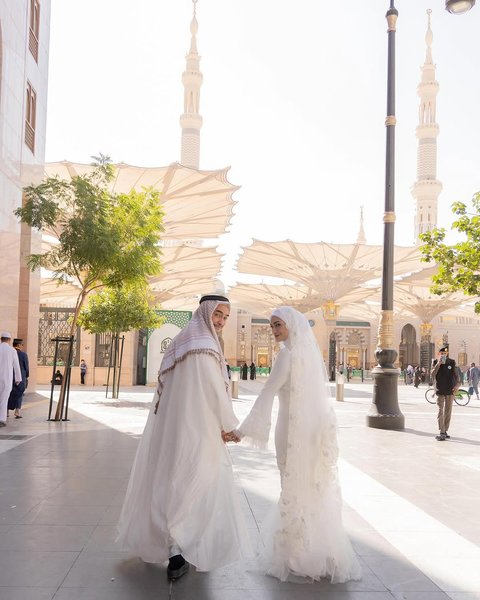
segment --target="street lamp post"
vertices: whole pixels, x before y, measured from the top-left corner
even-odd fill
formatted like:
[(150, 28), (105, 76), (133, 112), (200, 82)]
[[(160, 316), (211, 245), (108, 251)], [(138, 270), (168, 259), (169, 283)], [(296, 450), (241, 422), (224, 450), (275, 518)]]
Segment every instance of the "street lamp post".
[[(394, 365), (397, 355), (394, 345), (393, 301), (394, 230), (395, 216), (395, 132), (396, 119), (395, 114), (395, 37), (398, 12), (394, 5), (394, 0), (390, 0), (390, 7), (386, 14), (388, 26), (387, 108), (386, 127), (386, 158), (384, 231), (382, 281), (382, 299), (378, 333), (378, 346), (375, 353), (378, 364), (372, 371), (374, 382), (372, 404), (366, 419), (369, 427), (394, 430), (404, 429), (405, 421), (398, 403), (398, 381), (399, 371)], [(476, 0), (446, 0), (445, 7), (450, 13), (459, 14), (466, 12), (474, 6)]]
[(374, 382), (372, 403), (367, 418), (367, 426), (376, 428), (400, 430), (404, 428), (404, 417), (398, 405), (398, 381), (399, 371), (394, 365), (397, 355), (394, 345), (393, 306), (393, 279), (395, 203), (395, 127), (396, 122), (395, 113), (395, 37), (398, 12), (394, 5), (394, 0), (390, 0), (390, 7), (386, 14), (388, 42), (387, 102), (386, 133), (385, 207), (384, 220), (383, 262), (382, 277), (382, 301), (378, 332), (378, 345), (375, 354), (378, 364), (372, 371)]

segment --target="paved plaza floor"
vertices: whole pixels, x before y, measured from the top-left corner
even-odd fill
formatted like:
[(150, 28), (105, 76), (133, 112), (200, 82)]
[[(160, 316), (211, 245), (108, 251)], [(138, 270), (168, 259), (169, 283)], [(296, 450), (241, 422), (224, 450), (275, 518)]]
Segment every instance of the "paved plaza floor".
[[(175, 584), (167, 582), (165, 565), (149, 565), (121, 550), (115, 543), (115, 530), (139, 436), (142, 432), (154, 388), (142, 387), (122, 389), (119, 401), (105, 397), (105, 388), (74, 387), (70, 393), (69, 422), (47, 422), (49, 388), (26, 396), (22, 420), (10, 418), (0, 433), (0, 600), (378, 600), (480, 600), (480, 402), (474, 398), (465, 408), (454, 405), (450, 441), (436, 442), (436, 408), (424, 400), (425, 387), (399, 385), (399, 401), (406, 420), (406, 429), (401, 432), (371, 429), (364, 424), (372, 394), (372, 384), (353, 381), (345, 385), (345, 400), (335, 403), (339, 421), (340, 471), (344, 504), (344, 522), (363, 567), (362, 581), (334, 585), (324, 582), (309, 584), (282, 583), (257, 571), (253, 562), (237, 564), (208, 573), (190, 572)], [(253, 544), (260, 545), (262, 522), (279, 496), (279, 483), (273, 451), (264, 453), (239, 445), (229, 445), (240, 495)], [(239, 418), (244, 417), (262, 386), (262, 380), (240, 382), (240, 394), (233, 406)]]

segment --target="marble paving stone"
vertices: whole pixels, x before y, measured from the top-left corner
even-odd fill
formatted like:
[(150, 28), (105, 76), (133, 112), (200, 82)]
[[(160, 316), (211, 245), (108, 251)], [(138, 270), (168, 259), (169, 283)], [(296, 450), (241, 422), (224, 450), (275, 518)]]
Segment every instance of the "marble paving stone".
[(355, 529), (354, 533), (349, 536), (354, 549), (359, 556), (380, 556), (401, 557), (399, 551), (382, 536), (372, 528), (370, 529)]
[(268, 590), (272, 589), (277, 590), (280, 582), (274, 578), (266, 576), (258, 570), (254, 570), (253, 566), (250, 568), (248, 563), (236, 564), (220, 568), (210, 572), (198, 572), (191, 567), (189, 573), (175, 583), (175, 597), (186, 598), (200, 590), (215, 590), (225, 592), (237, 590), (242, 590), (250, 592), (252, 590)]
[(12, 525), (13, 524), (0, 524), (0, 538), (11, 529)]
[(11, 435), (9, 439), (2, 439), (0, 442), (0, 453), (6, 452), (15, 448), (24, 442), (11, 439)]
[(117, 530), (116, 526), (110, 525), (99, 525), (94, 530), (89, 540), (84, 549), (85, 552), (123, 552), (120, 544), (115, 541), (117, 536)]
[(0, 507), (0, 524), (4, 525), (7, 524), (15, 524), (22, 523), (25, 518), (39, 503), (34, 501), (28, 502), (20, 501), (12, 504), (6, 504), (4, 507)]
[[(211, 590), (199, 589), (189, 595), (185, 595), (178, 593), (176, 587), (173, 588), (172, 600), (287, 600), (400, 600), (392, 596), (389, 592), (357, 591), (336, 591), (333, 586), (332, 589), (319, 591), (314, 585), (306, 584), (305, 585), (299, 584), (295, 590), (289, 589), (243, 590)], [(430, 600), (448, 600), (439, 598)]]
[(442, 591), (436, 591), (430, 592), (424, 591), (420, 592), (414, 591), (403, 591), (399, 594), (395, 594), (396, 600), (399, 596), (403, 600), (451, 600), (449, 595)]
[(112, 507), (117, 507), (121, 508), (123, 505), (126, 493), (126, 490), (128, 486), (128, 480), (124, 480), (126, 481), (122, 484), (121, 484), (119, 489), (113, 498), (111, 504)]
[(27, 573), (29, 587), (40, 587), (47, 588), (60, 586), (65, 577), (78, 557), (78, 552), (52, 552), (30, 551), (26, 550), (20, 551), (10, 551), (2, 550), (0, 553), (0, 563), (1, 585), (7, 587), (20, 587), (25, 585)]
[(109, 464), (107, 463), (103, 464), (85, 465), (76, 469), (77, 475), (84, 477), (88, 476), (92, 478), (107, 480), (117, 479), (122, 480), (129, 477), (132, 465), (132, 461), (130, 460), (122, 464)]
[[(139, 439), (102, 425), (87, 416), (98, 398), (104, 404), (104, 393), (73, 391), (79, 412), (72, 410), (69, 423), (45, 423), (44, 406), (36, 421), (31, 417), (23, 431), (36, 437), (0, 455), (0, 467), (10, 485), (6, 488), (5, 507), (0, 513), (0, 545), (19, 548), (36, 542), (50, 548), (61, 547), (66, 540), (63, 525), (80, 525), (72, 542), (82, 552), (29, 552), (25, 550), (0, 551), (0, 600), (7, 600), (277, 600), (480, 600), (474, 579), (445, 593), (452, 582), (428, 578), (413, 554), (407, 560), (394, 545), (405, 544), (405, 535), (414, 541), (423, 532), (423, 539), (434, 546), (437, 527), (425, 526), (425, 519), (411, 518), (399, 524), (395, 516), (404, 500), (469, 541), (479, 544), (480, 470), (472, 468), (478, 459), (478, 432), (474, 425), (480, 416), (480, 402), (474, 411), (454, 413), (455, 444), (434, 444), (435, 408), (416, 398), (424, 392), (400, 386), (399, 393), (408, 428), (404, 433), (367, 429), (363, 423), (371, 401), (371, 388), (358, 384), (346, 390), (346, 402), (335, 405), (340, 425), (339, 436), (341, 456), (346, 461), (387, 488), (394, 497), (373, 494), (365, 500), (374, 513), (358, 512), (358, 499), (353, 496), (355, 510), (346, 503), (344, 507), (344, 523), (362, 563), (363, 577), (361, 581), (332, 585), (326, 581), (303, 585), (280, 582), (255, 570), (254, 563), (233, 565), (210, 573), (196, 573), (194, 568), (180, 581), (168, 584), (165, 566), (148, 565), (124, 552), (118, 552), (114, 541), (115, 530)], [(279, 490), (278, 472), (273, 452), (262, 453), (242, 446), (229, 445), (241, 506), (250, 526), (249, 533), (254, 545), (261, 540), (258, 529), (278, 500)], [(436, 550), (447, 552), (461, 575), (466, 567), (471, 574), (477, 572), (467, 552), (439, 543)], [(130, 410), (108, 400), (109, 426), (118, 427), (127, 422), (121, 412)], [(33, 576), (32, 590), (40, 590), (38, 597), (22, 593), (26, 571)], [(246, 382), (245, 389), (252, 399), (262, 386), (257, 382)], [(235, 403), (235, 411), (246, 414), (251, 404), (250, 399)], [(95, 496), (96, 492), (104, 504), (98, 506), (88, 504), (88, 496)], [(53, 599), (47, 595), (57, 584), (59, 588)], [(41, 540), (42, 524), (52, 526), (44, 529), (48, 534)], [(353, 490), (362, 495), (361, 481)]]
[(222, 590), (242, 589), (247, 590), (284, 590), (297, 591), (305, 586), (310, 587), (317, 593), (334, 590), (343, 592), (348, 591), (383, 592), (387, 589), (366, 565), (362, 565), (363, 571), (362, 581), (344, 583), (332, 585), (329, 581), (323, 580), (319, 582), (302, 584), (290, 582), (281, 582), (276, 578), (264, 575), (262, 570), (257, 567), (253, 561), (248, 562), (239, 563), (220, 568), (208, 573), (199, 573), (192, 569), (189, 574), (174, 584), (180, 589), (184, 587), (193, 590), (200, 588)]
[(145, 563), (138, 558), (129, 557), (120, 552), (84, 552), (78, 559), (63, 583), (62, 587), (122, 588), (136, 589), (136, 587), (148, 589), (155, 588), (164, 588), (169, 586), (166, 575), (166, 567)]
[(441, 591), (435, 584), (418, 569), (405, 560), (400, 560), (393, 558), (385, 557), (365, 556), (363, 559), (388, 589), (395, 593), (410, 591), (421, 592), (435, 592)]
[(32, 587), (4, 587), (0, 585), (0, 596), (1, 600), (53, 600), (55, 594), (58, 588)]
[[(170, 587), (163, 588), (152, 590), (154, 589), (134, 588), (136, 589), (100, 588), (98, 589), (90, 587), (86, 588), (65, 588), (61, 587), (55, 595), (54, 600), (171, 600), (172, 598)], [(19, 596), (18, 600), (21, 600)], [(192, 597), (190, 600), (194, 600)]]
[(6, 533), (0, 537), (0, 550), (24, 550), (47, 551), (57, 552), (60, 551), (81, 551), (85, 546), (89, 540), (94, 529), (94, 526), (72, 526), (50, 525), (30, 525), (15, 525)]
[(59, 484), (54, 490), (55, 493), (75, 494), (81, 492), (88, 492), (96, 494), (108, 493), (109, 497), (113, 497), (117, 492), (122, 484), (122, 480), (112, 479), (82, 477), (77, 471), (75, 476), (69, 477)]
[(110, 525), (114, 525), (114, 527), (118, 523), (121, 511), (121, 505), (117, 504), (118, 505), (113, 505), (109, 507), (103, 514), (98, 523), (99, 525), (103, 525), (105, 526)]
[(38, 525), (92, 525), (96, 526), (105, 513), (108, 507), (107, 505), (80, 506), (76, 505), (61, 505), (49, 504), (43, 502), (32, 510), (26, 514), (22, 522)]
[(116, 494), (116, 489), (105, 487), (100, 488), (93, 493), (92, 490), (88, 489), (73, 490), (67, 487), (61, 486), (44, 499), (44, 504), (64, 504), (70, 506), (102, 506), (110, 504), (113, 498)]

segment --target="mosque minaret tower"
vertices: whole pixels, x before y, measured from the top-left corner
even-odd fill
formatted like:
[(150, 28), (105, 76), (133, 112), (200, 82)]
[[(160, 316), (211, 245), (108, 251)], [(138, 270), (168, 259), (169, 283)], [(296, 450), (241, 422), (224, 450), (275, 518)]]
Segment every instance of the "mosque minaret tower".
[(416, 202), (415, 229), (415, 243), (420, 244), (419, 235), (437, 226), (437, 209), (438, 197), (442, 189), (442, 184), (436, 179), (437, 163), (437, 139), (439, 128), (436, 122), (436, 99), (439, 89), (439, 85), (435, 78), (435, 66), (432, 59), (432, 48), (433, 34), (431, 28), (431, 10), (427, 9), (428, 25), (425, 37), (426, 45), (426, 51), (425, 64), (421, 67), (422, 75), (421, 80), (417, 88), (417, 92), (420, 98), (419, 113), (419, 123), (416, 129), (416, 135), (418, 139), (417, 170), (417, 179), (412, 188), (412, 194)]
[(182, 76), (182, 80), (184, 88), (184, 112), (180, 118), (180, 124), (182, 129), (181, 148), (181, 165), (195, 169), (199, 169), (200, 145), (200, 131), (203, 121), (199, 113), (200, 91), (203, 79), (203, 75), (200, 71), (200, 57), (197, 51), (196, 35), (198, 30), (198, 23), (196, 17), (196, 6), (197, 0), (192, 0), (193, 4), (193, 16), (190, 27), (191, 35), (191, 41), (189, 53), (186, 56), (186, 68)]

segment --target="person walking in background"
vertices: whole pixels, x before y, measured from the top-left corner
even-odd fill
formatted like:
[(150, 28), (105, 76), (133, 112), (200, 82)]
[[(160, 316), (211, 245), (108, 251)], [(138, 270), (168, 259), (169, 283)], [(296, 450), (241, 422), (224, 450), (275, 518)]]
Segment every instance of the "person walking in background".
[(243, 438), (257, 445), (267, 447), (271, 424), (273, 399), (278, 393), (279, 407), (275, 436), (276, 457), (281, 479), (281, 492), (274, 524), (265, 534), (267, 548), (260, 561), (266, 572), (284, 581), (300, 577), (316, 581), (327, 577), (333, 583), (359, 579), (361, 575), (360, 565), (342, 524), (342, 503), (337, 470), (338, 449), (337, 442), (337, 424), (330, 394), (325, 365), (309, 323), (303, 314), (290, 307), (280, 307), (272, 313), (271, 326), (276, 342), (283, 344), (263, 389), (248, 415), (230, 439), (235, 442)]
[(226, 364), (218, 338), (230, 313), (230, 302), (222, 295), (203, 296), (191, 320), (169, 345), (160, 366), (157, 389), (137, 452), (118, 526), (119, 540), (123, 547), (150, 563), (161, 563), (168, 560), (167, 577), (173, 581), (183, 576), (191, 563), (199, 570), (208, 571), (248, 557), (251, 553), (249, 538), (234, 483), (231, 459), (225, 445), (227, 432), (231, 433), (238, 423), (232, 407)]
[(425, 367), (422, 367), (421, 370), (421, 374), (420, 379), (421, 377), (421, 383), (425, 383), (426, 382), (427, 374)]
[(21, 382), (22, 378), (17, 352), (11, 347), (11, 334), (6, 331), (0, 332), (0, 423), (0, 427), (6, 426), (8, 410), (8, 400), (14, 383), (18, 385)]
[(408, 364), (406, 371), (406, 384), (409, 385), (413, 383), (414, 368), (413, 367), (411, 364)]
[(247, 380), (248, 378), (248, 366), (245, 362), (241, 368), (242, 380)]
[(479, 399), (479, 393), (478, 386), (480, 378), (480, 369), (476, 366), (474, 362), (472, 362), (467, 372), (467, 380), (470, 387), (473, 388), (472, 394), (471, 395), (475, 392), (477, 400)]
[(85, 378), (87, 371), (87, 365), (84, 359), (81, 359), (80, 366), (80, 372), (81, 382), (80, 382), (83, 386), (85, 383)]
[(417, 388), (418, 388), (421, 381), (421, 370), (419, 366), (416, 366), (414, 372), (414, 387)]
[(432, 378), (436, 392), (437, 398), (438, 413), (437, 418), (439, 433), (436, 437), (436, 441), (444, 441), (451, 438), (448, 432), (451, 419), (451, 415), (454, 396), (460, 385), (459, 377), (457, 373), (456, 364), (454, 360), (448, 357), (448, 346), (439, 348), (438, 357), (434, 362), (434, 367), (432, 371)]
[(14, 410), (14, 415), (17, 420), (23, 417), (20, 413), (22, 405), (25, 391), (28, 386), (29, 370), (29, 362), (27, 353), (23, 349), (23, 339), (15, 338), (13, 342), (13, 348), (16, 350), (19, 362), (21, 373), (21, 382), (17, 384), (13, 381), (13, 385), (8, 402), (8, 410)]
[(254, 362), (252, 362), (249, 368), (250, 372), (250, 380), (255, 380), (256, 378), (256, 366)]

